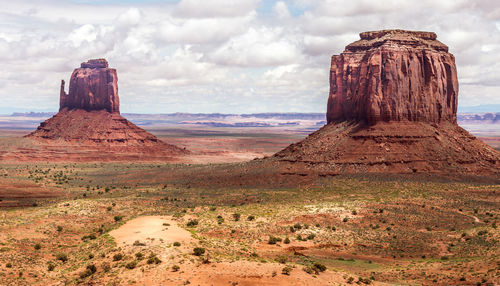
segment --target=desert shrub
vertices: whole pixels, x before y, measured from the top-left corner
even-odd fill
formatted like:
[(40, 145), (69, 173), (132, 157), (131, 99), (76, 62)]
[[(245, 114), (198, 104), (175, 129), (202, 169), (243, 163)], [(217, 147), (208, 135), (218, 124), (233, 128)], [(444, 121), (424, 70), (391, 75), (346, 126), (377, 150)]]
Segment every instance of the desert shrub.
[(57, 254), (56, 255), (56, 259), (62, 261), (63, 263), (67, 261), (68, 259), (68, 255), (64, 253), (59, 253)]
[(91, 265), (87, 265), (86, 270), (82, 271), (79, 275), (81, 279), (82, 278), (83, 279), (88, 277), (95, 273), (97, 270), (96, 266), (93, 264), (89, 264)]
[(90, 235), (86, 235), (81, 238), (82, 241), (93, 240), (97, 239), (95, 238), (97, 237), (93, 234), (88, 234)]
[(148, 264), (158, 264), (162, 262), (156, 255), (157, 254), (151, 253), (147, 261)]
[(123, 259), (123, 254), (119, 253), (115, 254), (113, 257), (113, 261), (119, 261)]
[(291, 233), (295, 233), (296, 229), (295, 231), (295, 228), (292, 226), (291, 225), (289, 229)]
[(313, 266), (314, 269), (318, 270), (318, 272), (322, 272), (326, 271), (327, 267), (324, 265), (318, 262), (315, 262)]
[(331, 229), (332, 231), (336, 231), (336, 227), (334, 226), (332, 226)]
[(205, 249), (201, 247), (197, 247), (193, 249), (193, 254), (196, 256), (200, 256), (204, 254), (205, 253)]
[(285, 266), (282, 270), (282, 274), (285, 275), (290, 275), (290, 274), (293, 269), (291, 266)]
[(57, 231), (60, 232), (64, 229), (63, 228), (62, 226), (57, 226)]
[(274, 245), (275, 244), (278, 242), (281, 242), (282, 240), (281, 238), (272, 236), (269, 236), (268, 244)]
[(251, 221), (255, 220), (255, 216), (251, 215), (249, 216), (248, 216), (247, 220), (250, 221)]
[(303, 228), (304, 226), (304, 229), (308, 229), (309, 228), (309, 224), (305, 223), (307, 224), (304, 224)]
[(224, 222), (224, 218), (220, 215), (219, 216), (218, 214), (217, 219), (219, 225), (223, 223)]
[(137, 266), (137, 262), (138, 261), (134, 260), (129, 262), (124, 266), (128, 269), (133, 269)]
[(47, 266), (47, 269), (49, 272), (54, 270), (56, 266), (54, 263), (50, 262), (49, 262)]
[(118, 222), (122, 220), (123, 218), (123, 216), (114, 216), (115, 223), (116, 222)]
[(10, 263), (6, 263), (6, 268), (12, 268), (12, 264), (9, 262)]
[(233, 213), (233, 216), (232, 214), (234, 221), (239, 221), (240, 220), (241, 214), (237, 213)]
[(163, 226), (170, 226), (170, 224), (168, 223), (163, 223)]
[(211, 206), (213, 207), (210, 207), (210, 211), (215, 211), (217, 208), (215, 206)]
[(41, 249), (41, 245), (38, 243), (37, 242), (34, 246), (35, 251), (36, 250), (40, 250)]
[(354, 210), (350, 213), (353, 215), (357, 215), (357, 211), (355, 210)]
[(279, 256), (276, 258), (276, 262), (283, 264), (286, 264), (287, 260), (287, 257), (283, 256)]
[(176, 265), (173, 265), (172, 267), (172, 271), (175, 272), (176, 272), (180, 270), (180, 266)]
[(94, 258), (94, 254), (90, 253), (88, 256), (89, 259), (93, 259)]
[(175, 242), (174, 241), (173, 246), (177, 247), (181, 246), (181, 243), (179, 242)]
[(110, 207), (109, 205), (107, 208), (107, 211), (111, 211), (112, 209), (111, 205)]
[(290, 242), (290, 240), (287, 236), (284, 241), (285, 244), (289, 244)]
[(189, 227), (192, 227), (197, 226), (199, 222), (197, 221), (199, 220), (193, 219), (191, 221), (190, 219), (186, 225)]
[(315, 236), (315, 234), (309, 234), (307, 237), (308, 240), (314, 240)]
[(343, 222), (347, 222), (348, 220), (348, 218), (346, 216), (343, 220)]
[(133, 246), (146, 246), (146, 244), (142, 242), (139, 241), (139, 240), (135, 240), (137, 241), (134, 241)]
[(142, 260), (144, 256), (142, 253), (138, 252), (135, 254), (135, 256), (138, 260)]

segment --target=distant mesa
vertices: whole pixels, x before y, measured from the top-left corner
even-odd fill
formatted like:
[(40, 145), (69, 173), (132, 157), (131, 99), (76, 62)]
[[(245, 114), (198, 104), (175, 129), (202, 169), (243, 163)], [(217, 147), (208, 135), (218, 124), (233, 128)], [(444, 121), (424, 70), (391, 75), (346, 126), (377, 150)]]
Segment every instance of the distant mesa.
[[(108, 151), (122, 153), (140, 153), (140, 157), (145, 157), (161, 159), (162, 157), (186, 154), (188, 151), (162, 141), (152, 134), (137, 126), (120, 115), (117, 76), (116, 70), (108, 67), (108, 62), (104, 59), (93, 59), (81, 64), (81, 67), (74, 70), (70, 78), (69, 92), (65, 93), (65, 81), (61, 81), (60, 102), (60, 108), (58, 113), (51, 118), (41, 123), (38, 129), (25, 137), (51, 144), (64, 144), (75, 147), (91, 146), (95, 148), (104, 148)], [(102, 153), (105, 161), (105, 153)], [(112, 158), (117, 157), (112, 154)]]
[(448, 47), (437, 40), (436, 34), (431, 32), (396, 30), (383, 30), (360, 33), (360, 40), (346, 46), (344, 53), (332, 56), (330, 72), (330, 91), (328, 99), (326, 116), (328, 124), (299, 143), (293, 144), (275, 155), (273, 159), (285, 164), (289, 171), (315, 170), (329, 174), (374, 172), (379, 173), (410, 173), (415, 172), (488, 174), (500, 172), (500, 153), (479, 140), (457, 125), (458, 82), (454, 56), (448, 52)]

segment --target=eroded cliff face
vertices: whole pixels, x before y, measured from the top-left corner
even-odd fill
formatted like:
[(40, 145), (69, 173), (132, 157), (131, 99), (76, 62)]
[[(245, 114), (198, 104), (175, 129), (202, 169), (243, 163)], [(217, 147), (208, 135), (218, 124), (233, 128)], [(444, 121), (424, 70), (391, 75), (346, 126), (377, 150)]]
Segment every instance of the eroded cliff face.
[(343, 54), (332, 56), (330, 76), (330, 91), (327, 109), (327, 122), (339, 122), (351, 120), (368, 123), (372, 125), (380, 121), (388, 122), (393, 121), (409, 121), (439, 123), (444, 121), (456, 123), (458, 83), (454, 56), (448, 52), (448, 47), (436, 39), (436, 33), (398, 30), (383, 30), (385, 31), (367, 32), (360, 34), (361, 39), (347, 46)]
[(119, 113), (119, 102), (116, 70), (108, 67), (108, 62), (104, 59), (98, 59), (94, 60), (90, 60), (86, 63), (82, 63), (80, 68), (75, 69), (71, 76), (69, 90), (67, 95), (63, 89), (65, 84), (64, 79), (61, 83), (60, 102), (60, 111), (64, 110), (81, 109), (88, 111), (99, 110), (105, 110), (112, 113)]

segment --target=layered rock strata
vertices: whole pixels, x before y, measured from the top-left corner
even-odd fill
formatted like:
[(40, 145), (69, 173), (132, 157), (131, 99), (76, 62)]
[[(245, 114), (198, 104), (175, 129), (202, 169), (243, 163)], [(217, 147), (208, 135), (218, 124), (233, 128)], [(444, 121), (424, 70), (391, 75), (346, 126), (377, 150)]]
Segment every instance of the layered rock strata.
[(453, 55), (448, 52), (448, 47), (437, 40), (435, 33), (397, 30), (384, 30), (361, 33), (360, 40), (348, 45), (342, 54), (332, 57), (330, 76), (330, 91), (326, 115), (328, 124), (299, 143), (293, 144), (273, 156), (270, 160), (279, 161), (286, 174), (306, 174), (310, 172), (330, 174), (375, 172), (380, 173), (464, 173), (478, 175), (500, 174), (500, 153), (479, 140), (457, 125), (456, 117), (458, 93), (457, 73)]
[[(84, 152), (78, 152), (77, 160), (85, 161), (90, 160), (104, 161), (134, 158), (160, 160), (174, 156), (189, 153), (186, 150), (166, 143), (121, 116), (119, 112), (119, 102), (116, 70), (109, 68), (106, 59), (97, 59), (82, 63), (80, 68), (75, 69), (71, 76), (68, 95), (64, 90), (65, 81), (61, 81), (60, 100), (60, 110), (58, 114), (40, 124), (37, 130), (25, 136), (49, 145), (59, 150), (57, 154), (66, 152), (73, 153), (72, 149), (85, 150)], [(43, 152), (35, 152), (37, 156), (43, 157)], [(69, 159), (74, 160), (74, 156)]]
[(327, 109), (327, 123), (348, 120), (367, 121), (370, 125), (380, 121), (412, 121), (438, 123), (444, 121), (456, 123), (458, 83), (454, 56), (448, 52), (448, 47), (442, 43), (438, 41), (435, 33), (397, 30), (386, 30), (382, 31), (360, 33), (360, 40), (348, 45), (343, 53), (332, 56), (330, 75), (330, 92)]
[(116, 70), (108, 67), (108, 62), (104, 59), (88, 60), (86, 63), (82, 63), (80, 68), (75, 69), (72, 74), (70, 80), (69, 92), (67, 95), (64, 90), (65, 84), (63, 79), (61, 83), (60, 100), (60, 110), (82, 109), (87, 111), (98, 110), (105, 110), (112, 113), (119, 113), (119, 101), (117, 79), (118, 81)]

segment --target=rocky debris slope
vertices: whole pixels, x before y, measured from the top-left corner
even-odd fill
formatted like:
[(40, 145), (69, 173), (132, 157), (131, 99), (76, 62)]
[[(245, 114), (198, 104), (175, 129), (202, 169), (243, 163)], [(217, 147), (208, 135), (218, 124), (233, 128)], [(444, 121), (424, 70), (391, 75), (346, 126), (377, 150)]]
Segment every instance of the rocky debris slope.
[[(82, 63), (80, 68), (74, 70), (70, 82), (69, 95), (64, 92), (64, 81), (62, 81), (60, 99), (60, 112), (40, 125), (35, 132), (30, 133), (26, 137), (51, 146), (78, 148), (89, 148), (101, 152), (101, 160), (105, 161), (110, 158), (133, 158), (146, 159), (151, 158), (155, 159), (168, 158), (172, 156), (187, 154), (186, 150), (164, 142), (121, 116), (119, 112), (119, 102), (116, 70), (109, 68), (106, 59), (97, 59)], [(142, 154), (138, 156), (115, 156), (117, 152), (133, 153)], [(95, 160), (95, 154), (91, 154), (92, 159)]]
[(438, 123), (443, 121), (456, 122), (458, 86), (457, 74), (453, 55), (448, 52), (448, 47), (437, 40), (435, 33), (394, 30), (386, 30), (375, 32), (366, 32), (360, 34), (361, 39), (347, 46), (342, 54), (332, 56), (330, 76), (330, 91), (327, 110), (327, 122), (337, 122), (348, 120), (366, 121), (371, 124), (381, 121), (418, 121)]
[(348, 45), (341, 55), (332, 57), (327, 117), (328, 124), (302, 141), (292, 145), (274, 155), (270, 160), (278, 161), (287, 173), (304, 174), (304, 170), (328, 174), (373, 172), (382, 173), (411, 173), (415, 172), (440, 173), (500, 174), (500, 153), (482, 142), (457, 125), (456, 120), (458, 89), (457, 74), (453, 55), (448, 52), (448, 47), (436, 40), (436, 33), (396, 30), (360, 33), (361, 40)]

